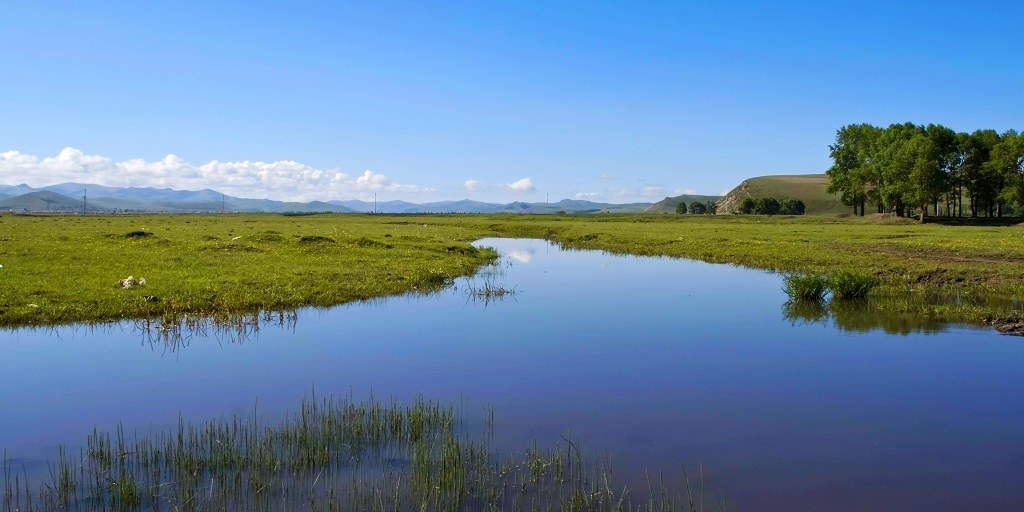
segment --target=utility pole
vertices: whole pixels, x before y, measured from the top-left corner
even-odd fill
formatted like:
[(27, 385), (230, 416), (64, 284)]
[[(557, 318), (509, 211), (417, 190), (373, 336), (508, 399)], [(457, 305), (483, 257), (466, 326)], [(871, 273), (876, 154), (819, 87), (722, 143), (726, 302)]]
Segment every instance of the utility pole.
[(87, 199), (87, 189), (83, 189), (83, 214), (86, 214), (88, 210)]
[(375, 215), (377, 212), (377, 195), (375, 192), (374, 197), (374, 209), (373, 211)]
[(225, 194), (222, 193), (222, 206), (221, 213), (224, 213), (225, 211)]

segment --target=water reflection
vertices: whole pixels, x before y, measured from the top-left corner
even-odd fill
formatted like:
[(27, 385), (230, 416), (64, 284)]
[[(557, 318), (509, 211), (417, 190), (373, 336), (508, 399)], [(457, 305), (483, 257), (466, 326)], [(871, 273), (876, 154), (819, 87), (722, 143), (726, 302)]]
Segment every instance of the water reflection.
[(210, 339), (220, 343), (225, 342), (239, 344), (255, 339), (263, 329), (273, 327), (294, 333), (298, 320), (298, 312), (294, 310), (285, 310), (275, 311), (267, 310), (262, 312), (219, 314), (208, 316), (200, 316), (184, 315), (172, 318), (141, 319), (130, 322), (133, 331), (141, 336), (142, 344), (151, 348), (161, 347), (164, 353), (173, 353), (188, 347), (194, 338)]
[(913, 333), (941, 333), (949, 327), (948, 323), (938, 321), (931, 317), (894, 312), (879, 307), (877, 303), (865, 300), (857, 300), (807, 301), (799, 300), (785, 302), (782, 307), (782, 315), (794, 325), (813, 324), (833, 325), (844, 332), (864, 333), (879, 329), (888, 334), (907, 335)]

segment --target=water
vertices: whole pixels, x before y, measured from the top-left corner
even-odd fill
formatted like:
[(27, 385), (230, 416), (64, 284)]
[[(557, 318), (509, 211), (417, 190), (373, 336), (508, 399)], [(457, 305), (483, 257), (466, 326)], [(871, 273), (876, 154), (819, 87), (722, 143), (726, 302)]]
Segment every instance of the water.
[[(478, 243), (495, 247), (505, 256), (499, 265), (436, 295), (402, 297), (323, 310), (300, 310), (296, 320), (266, 324), (244, 337), (207, 326), (170, 345), (145, 337), (155, 332), (132, 324), (0, 332), (0, 447), (17, 466), (44, 470), (60, 442), (77, 448), (91, 428), (112, 429), (119, 422), (139, 434), (175, 424), (179, 415), (197, 421), (256, 409), (269, 419), (295, 407), (308, 391), (410, 400), (418, 394), (462, 404), (470, 418), (483, 418), (485, 403), (494, 405), (497, 448), (521, 451), (534, 440), (549, 447), (570, 431), (583, 442), (584, 452), (612, 455), (618, 483), (646, 489), (643, 467), (678, 483), (683, 465), (693, 474), (702, 464), (707, 483), (741, 510), (941, 510), (1024, 509), (1024, 340), (969, 326), (939, 326), (920, 320), (879, 317), (875, 328), (862, 310), (853, 323), (848, 315), (795, 314), (785, 307), (780, 276), (730, 266), (669, 259), (613, 256), (597, 252), (564, 252), (543, 241), (490, 239)], [(473, 299), (470, 289), (489, 284), (516, 291), (500, 300)]]

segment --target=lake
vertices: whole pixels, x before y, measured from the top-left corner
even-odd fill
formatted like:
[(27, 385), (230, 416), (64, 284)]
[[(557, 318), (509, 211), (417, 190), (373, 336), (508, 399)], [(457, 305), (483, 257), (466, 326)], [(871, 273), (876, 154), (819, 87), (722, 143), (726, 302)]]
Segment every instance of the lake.
[[(484, 239), (476, 245), (496, 247), (503, 260), (439, 293), (406, 296), (264, 318), (239, 331), (203, 322), (168, 343), (143, 322), (0, 331), (0, 447), (17, 468), (43, 472), (62, 442), (74, 452), (94, 426), (111, 431), (120, 421), (128, 432), (144, 433), (174, 425), (180, 416), (196, 421), (259, 409), (268, 418), (295, 409), (306, 394), (393, 397), (406, 402), (419, 395), (460, 404), (472, 419), (494, 409), (495, 448), (522, 451), (533, 441), (551, 447), (569, 432), (582, 442), (583, 452), (614, 458), (617, 483), (646, 489), (645, 468), (674, 482), (703, 468), (706, 483), (738, 510), (907, 510), (1024, 509), (1024, 339), (999, 335), (989, 327), (937, 325), (924, 319), (893, 317), (866, 306), (807, 311), (787, 307), (780, 275), (737, 267), (666, 258), (618, 256), (595, 251), (565, 251), (543, 240)], [(515, 292), (490, 300), (471, 294), (489, 285)]]

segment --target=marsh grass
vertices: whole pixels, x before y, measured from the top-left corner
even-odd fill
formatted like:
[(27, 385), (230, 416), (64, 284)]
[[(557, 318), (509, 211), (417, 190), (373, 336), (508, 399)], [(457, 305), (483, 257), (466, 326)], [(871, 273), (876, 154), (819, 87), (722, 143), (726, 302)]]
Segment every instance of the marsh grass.
[(854, 299), (862, 299), (866, 298), (871, 290), (878, 286), (879, 282), (877, 278), (844, 270), (831, 274), (828, 278), (827, 282), (829, 290), (834, 298), (843, 300)]
[[(696, 494), (686, 478), (684, 497), (663, 482), (651, 486), (647, 497), (634, 506), (629, 490), (614, 483), (610, 459), (594, 459), (583, 454), (578, 441), (570, 435), (548, 450), (535, 443), (522, 454), (498, 454), (489, 447), (487, 433), (476, 440), (469, 435), (466, 420), (455, 407), (420, 398), (408, 405), (374, 399), (356, 403), (351, 398), (318, 400), (315, 395), (303, 401), (298, 412), (273, 425), (263, 423), (255, 407), (251, 415), (217, 419), (195, 424), (180, 418), (175, 429), (130, 438), (120, 425), (113, 433), (94, 429), (77, 457), (61, 447), (46, 476), (37, 484), (13, 467), (5, 452), (3, 463), (3, 490), (0, 501), (1, 512), (67, 510), (163, 511), (182, 510), (305, 510), (432, 511), (490, 510), (649, 511), (704, 510), (704, 482)], [(717, 510), (726, 510), (725, 502), (716, 500)]]
[(826, 276), (817, 274), (797, 274), (786, 274), (783, 278), (783, 289), (791, 299), (799, 301), (821, 301), (828, 290), (828, 279)]

